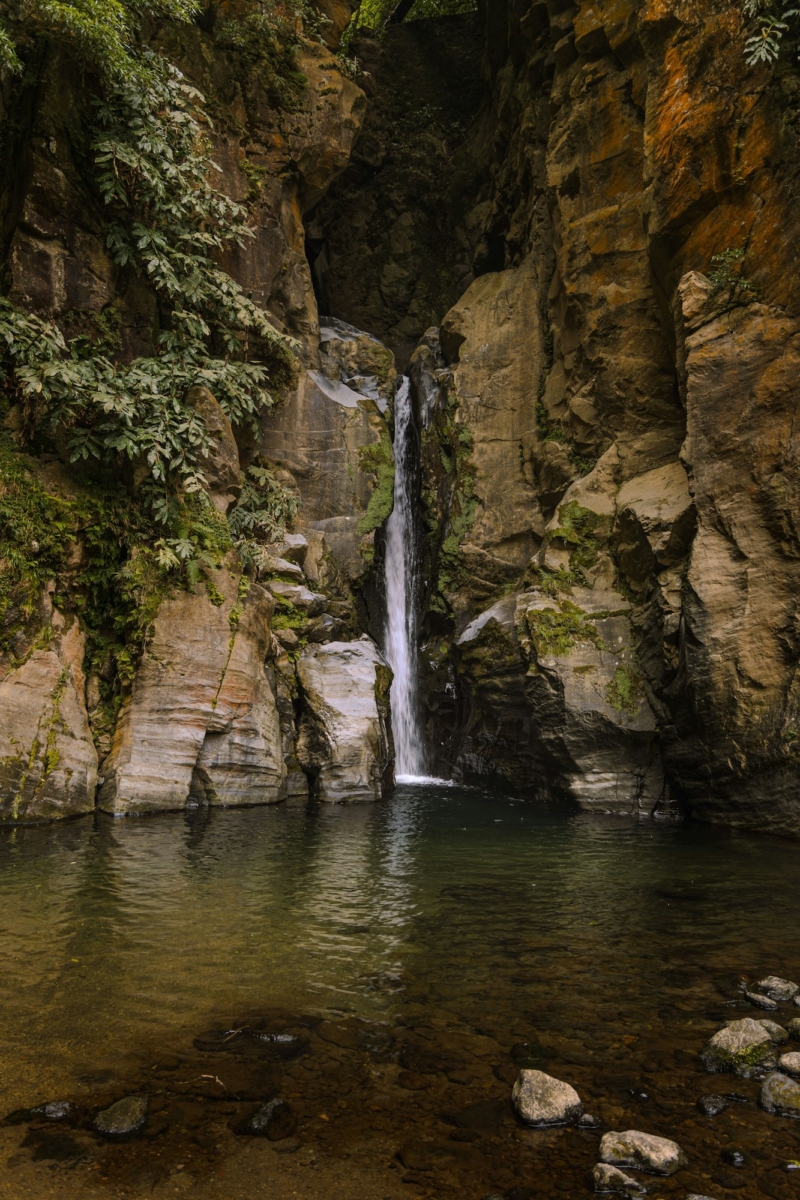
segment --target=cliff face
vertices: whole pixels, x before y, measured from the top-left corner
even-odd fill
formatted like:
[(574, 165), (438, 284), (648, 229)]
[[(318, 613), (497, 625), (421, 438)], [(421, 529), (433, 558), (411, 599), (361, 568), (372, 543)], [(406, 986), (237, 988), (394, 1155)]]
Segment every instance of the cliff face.
[[(420, 449), (424, 723), (431, 769), (468, 779), (487, 778), (598, 810), (671, 816), (680, 805), (705, 820), (800, 833), (797, 588), (800, 547), (794, 419), (800, 351), (798, 245), (800, 77), (788, 60), (771, 71), (745, 67), (740, 9), (718, 4), (495, 0), (474, 17), (414, 22), (355, 44), (365, 74), (353, 84), (333, 54), (348, 6), (328, 3), (327, 43), (304, 42), (297, 61), (307, 83), (287, 111), (206, 34), (163, 36), (172, 56), (214, 101), (216, 156), (228, 195), (248, 201), (255, 240), (225, 265), (297, 342), (298, 368), (260, 436), (218, 424), (217, 510), (225, 511), (251, 462), (268, 462), (300, 502), (293, 530), (256, 582), (232, 556), (196, 591), (163, 597), (142, 657), (109, 711), (102, 667), (84, 671), (83, 626), (68, 587), (48, 585), (23, 620), (12, 605), (0, 674), (0, 703), (16, 715), (2, 727), (0, 812), (9, 819), (88, 811), (96, 801), (116, 812), (203, 803), (265, 803), (301, 795), (377, 797), (391, 772), (386, 666), (362, 634), (380, 639), (382, 527), (391, 506), (391, 401), (398, 364), (413, 376)], [(6, 289), (19, 306), (79, 324), (116, 306), (121, 353), (131, 357), (152, 347), (157, 302), (136, 277), (114, 268), (105, 248), (104, 215), (88, 184), (80, 134), (86, 113), (75, 71), (54, 51), (42, 56), (36, 87), (9, 98), (2, 211)], [(54, 451), (29, 458), (38, 487), (79, 507), (81, 483)], [(76, 529), (75, 577), (86, 530)]]

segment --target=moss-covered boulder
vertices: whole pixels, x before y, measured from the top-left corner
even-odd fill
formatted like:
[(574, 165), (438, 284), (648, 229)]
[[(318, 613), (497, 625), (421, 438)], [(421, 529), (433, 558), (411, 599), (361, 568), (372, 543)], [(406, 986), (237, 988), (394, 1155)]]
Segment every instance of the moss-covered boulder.
[(759, 1069), (776, 1063), (772, 1037), (762, 1023), (749, 1017), (728, 1024), (716, 1033), (701, 1054), (701, 1060), (709, 1071), (732, 1073), (742, 1078), (751, 1078)]

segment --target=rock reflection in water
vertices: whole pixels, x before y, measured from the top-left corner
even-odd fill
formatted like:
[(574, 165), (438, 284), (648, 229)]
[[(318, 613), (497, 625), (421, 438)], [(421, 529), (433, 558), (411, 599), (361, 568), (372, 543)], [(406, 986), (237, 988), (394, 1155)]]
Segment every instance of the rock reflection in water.
[[(772, 974), (800, 976), (800, 847), (697, 827), (678, 829), (537, 811), (530, 805), (455, 789), (413, 788), (374, 808), (270, 809), (14, 830), (0, 835), (0, 1074), (5, 1112), (63, 1098), (76, 1105), (67, 1127), (55, 1130), (41, 1117), (0, 1130), (0, 1146), (15, 1163), (0, 1173), (72, 1164), (77, 1188), (101, 1171), (111, 1186), (165, 1188), (179, 1167), (196, 1172), (209, 1197), (249, 1195), (239, 1176), (256, 1153), (273, 1172), (270, 1196), (292, 1195), (304, 1155), (315, 1155), (319, 1196), (337, 1197), (337, 1163), (358, 1181), (344, 1197), (420, 1193), (469, 1198), (530, 1188), (540, 1197), (584, 1194), (602, 1130), (639, 1128), (678, 1140), (691, 1165), (657, 1187), (666, 1200), (689, 1193), (791, 1200), (798, 1176), (783, 1167), (800, 1156), (797, 1124), (758, 1109), (759, 1080), (735, 1081), (738, 1098), (711, 1117), (697, 1101), (734, 1083), (703, 1072), (697, 1055), (723, 1021), (753, 1014), (738, 985)], [(571, 1083), (602, 1128), (537, 1131), (520, 1128), (509, 1106), (511, 1087), (521, 1066), (539, 1068)], [(127, 1096), (149, 1095), (147, 1121), (141, 1138), (107, 1145), (92, 1124), (98, 1112)], [(746, 1165), (733, 1169), (723, 1151), (742, 1152)], [(223, 1167), (228, 1190), (212, 1190)]]

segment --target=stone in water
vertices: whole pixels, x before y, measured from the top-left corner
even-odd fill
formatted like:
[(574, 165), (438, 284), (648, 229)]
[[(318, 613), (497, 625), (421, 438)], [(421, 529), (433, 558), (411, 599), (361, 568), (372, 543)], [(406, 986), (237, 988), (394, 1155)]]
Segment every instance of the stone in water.
[(579, 1094), (568, 1084), (535, 1069), (524, 1069), (520, 1073), (512, 1091), (512, 1102), (520, 1118), (529, 1125), (541, 1127), (573, 1123), (581, 1117), (583, 1109)]
[(800, 1083), (786, 1075), (779, 1072), (772, 1072), (763, 1083), (759, 1097), (759, 1104), (767, 1112), (773, 1115), (800, 1118)]
[(631, 1200), (644, 1195), (647, 1189), (641, 1182), (624, 1173), (616, 1167), (611, 1165), (600, 1163), (595, 1166), (592, 1174), (595, 1192), (602, 1193), (613, 1193)]
[(651, 1173), (666, 1176), (671, 1175), (688, 1163), (687, 1157), (678, 1144), (669, 1139), (634, 1130), (623, 1132), (612, 1131), (604, 1135), (600, 1144), (600, 1157), (602, 1162), (621, 1167), (629, 1167), (646, 1170)]
[(100, 1133), (109, 1138), (125, 1138), (133, 1136), (141, 1130), (145, 1124), (148, 1107), (148, 1096), (134, 1095), (119, 1100), (108, 1108), (98, 1113), (94, 1120), (94, 1127)]

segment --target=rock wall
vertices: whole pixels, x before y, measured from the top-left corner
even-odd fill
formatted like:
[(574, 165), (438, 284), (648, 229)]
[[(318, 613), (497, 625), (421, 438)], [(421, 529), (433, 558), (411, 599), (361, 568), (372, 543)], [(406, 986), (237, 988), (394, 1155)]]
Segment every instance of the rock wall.
[[(391, 507), (391, 405), (398, 363), (412, 373), (420, 451), (425, 732), (431, 769), (574, 802), (588, 809), (671, 817), (679, 807), (707, 820), (785, 833), (800, 833), (797, 572), (800, 553), (794, 414), (798, 395), (800, 74), (788, 56), (773, 69), (745, 67), (742, 10), (719, 0), (491, 0), (475, 16), (410, 23), (356, 43), (363, 87), (344, 76), (334, 54), (350, 5), (326, 0), (325, 42), (306, 42), (298, 60), (308, 83), (292, 111), (277, 112), (268, 90), (198, 31), (163, 34), (164, 44), (218, 107), (217, 157), (228, 193), (249, 203), (256, 240), (226, 265), (298, 344), (298, 374), (258, 436), (219, 427), (214, 505), (223, 513), (251, 461), (269, 462), (301, 501), (293, 532), (249, 589), (235, 561), (216, 568), (214, 589), (165, 598), (113, 734), (96, 732), (94, 680), (81, 677), (81, 624), (44, 595), (36, 631), (0, 662), (0, 700), (6, 714), (0, 758), (4, 820), (90, 810), (99, 750), (100, 804), (115, 812), (208, 803), (377, 797), (391, 775), (385, 667), (365, 628), (379, 640), (382, 527)], [(75, 68), (50, 48), (15, 122), (6, 121), (1, 216), (6, 288), (18, 304), (80, 326), (114, 300), (124, 356), (151, 351), (156, 299), (107, 258), (103, 214), (86, 180), (79, 150), (86, 106)]]

